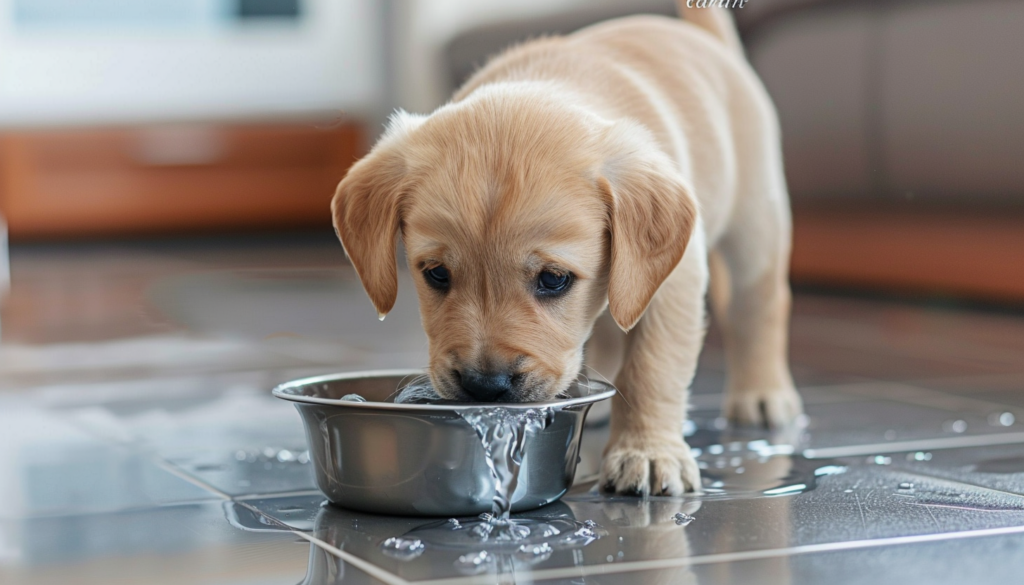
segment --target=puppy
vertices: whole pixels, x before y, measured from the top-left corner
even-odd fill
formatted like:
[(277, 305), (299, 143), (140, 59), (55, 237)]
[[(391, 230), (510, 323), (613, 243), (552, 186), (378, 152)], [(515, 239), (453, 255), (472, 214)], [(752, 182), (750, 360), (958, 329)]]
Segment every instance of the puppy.
[(684, 0), (678, 6), (688, 21), (648, 16), (609, 21), (568, 36), (531, 41), (499, 55), (467, 82), (448, 103), (428, 116), (396, 112), (380, 142), (340, 182), (332, 203), (334, 225), (347, 253), (381, 318), (393, 307), (397, 292), (396, 242), (401, 235), (418, 291), (422, 321), (429, 340), (430, 376), (438, 394), (451, 399), (491, 402), (543, 401), (562, 393), (581, 371), (585, 344), (599, 315), (606, 310), (626, 335), (602, 474), (603, 486), (616, 492), (675, 495), (699, 487), (699, 471), (682, 434), (688, 397), (705, 331), (705, 297), (711, 264), (718, 267), (712, 303), (723, 328), (728, 366), (725, 411), (736, 423), (784, 425), (803, 410), (787, 365), (789, 214), (776, 115), (766, 92), (745, 60), (728, 12), (718, 8), (688, 8)]

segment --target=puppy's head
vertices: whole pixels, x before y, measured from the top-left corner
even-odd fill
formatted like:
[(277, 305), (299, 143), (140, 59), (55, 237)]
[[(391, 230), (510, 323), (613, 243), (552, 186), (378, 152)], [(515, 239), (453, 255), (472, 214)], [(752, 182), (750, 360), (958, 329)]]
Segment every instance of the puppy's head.
[(582, 368), (582, 348), (595, 320), (606, 304), (617, 323), (626, 331), (636, 325), (656, 291), (682, 256), (697, 214), (694, 200), (649, 132), (632, 122), (611, 123), (554, 101), (542, 92), (495, 88), (480, 90), (465, 101), (445, 106), (427, 118), (399, 112), (371, 153), (353, 166), (338, 188), (332, 204), (335, 228), (372, 302), (382, 317), (393, 307), (397, 293), (396, 242), (401, 235), (418, 290), (422, 319), (430, 344), (430, 374), (437, 393), (450, 399), (490, 402), (546, 401), (565, 390)]

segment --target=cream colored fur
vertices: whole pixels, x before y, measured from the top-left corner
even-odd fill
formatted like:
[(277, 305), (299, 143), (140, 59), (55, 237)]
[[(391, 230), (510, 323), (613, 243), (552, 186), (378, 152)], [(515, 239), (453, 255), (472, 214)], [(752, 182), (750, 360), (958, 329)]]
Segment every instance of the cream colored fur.
[[(340, 183), (332, 205), (337, 231), (376, 309), (383, 315), (392, 307), (397, 293), (396, 240), (401, 236), (417, 283), (424, 327), (430, 341), (430, 376), (440, 394), (463, 398), (455, 372), (462, 368), (507, 368), (522, 377), (518, 400), (545, 400), (565, 389), (582, 368), (584, 345), (605, 308), (624, 333), (622, 363), (613, 374), (620, 393), (613, 401), (612, 433), (601, 472), (606, 486), (617, 491), (676, 495), (699, 486), (699, 471), (682, 434), (691, 383), (703, 341), (710, 253), (716, 258), (716, 314), (722, 322), (728, 366), (725, 412), (737, 423), (785, 425), (802, 411), (786, 362), (789, 291), (787, 281), (790, 221), (775, 109), (744, 57), (726, 11), (687, 9), (681, 1), (681, 10), (698, 24), (659, 17), (634, 17), (599, 24), (566, 37), (532, 41), (496, 57), (455, 94), (452, 101), (427, 117), (396, 113), (384, 138)], [(575, 284), (563, 298), (540, 301), (532, 289), (541, 270), (575, 274)], [(451, 273), (450, 289), (443, 293), (431, 288), (418, 273), (442, 265)]]

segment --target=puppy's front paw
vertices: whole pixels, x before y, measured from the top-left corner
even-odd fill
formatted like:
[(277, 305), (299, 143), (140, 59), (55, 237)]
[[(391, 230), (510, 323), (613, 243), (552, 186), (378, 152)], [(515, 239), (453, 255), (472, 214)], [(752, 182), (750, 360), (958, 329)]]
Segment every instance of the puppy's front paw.
[(680, 496), (687, 491), (698, 491), (700, 484), (700, 473), (696, 462), (688, 446), (682, 439), (648, 438), (638, 434), (632, 434), (613, 439), (606, 450), (602, 464), (600, 484), (605, 491), (634, 495)]
[(726, 395), (723, 410), (731, 422), (746, 426), (765, 426), (771, 428), (780, 428), (786, 426), (804, 412), (801, 398), (795, 389), (791, 387), (751, 390), (730, 390)]

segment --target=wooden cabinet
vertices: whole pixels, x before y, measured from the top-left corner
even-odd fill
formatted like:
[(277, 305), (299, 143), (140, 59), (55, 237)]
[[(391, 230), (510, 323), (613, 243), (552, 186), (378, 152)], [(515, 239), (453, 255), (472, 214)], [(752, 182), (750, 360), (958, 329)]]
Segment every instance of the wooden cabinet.
[(1019, 304), (1024, 298), (1024, 214), (1020, 210), (961, 206), (944, 208), (861, 204), (854, 206), (796, 206), (794, 210), (794, 241), (791, 265), (791, 279), (798, 284), (904, 294), (917, 297), (964, 298), (1001, 303)]
[(90, 129), (21, 131), (0, 134), (0, 212), (6, 218), (12, 240), (54, 237), (126, 235), (229, 229), (330, 225), (329, 203), (335, 188), (349, 166), (364, 153), (365, 135), (360, 125), (353, 123), (323, 125), (308, 123), (213, 125), (202, 124)]

